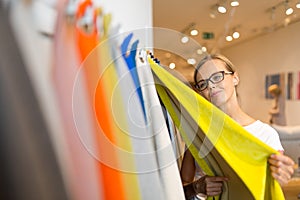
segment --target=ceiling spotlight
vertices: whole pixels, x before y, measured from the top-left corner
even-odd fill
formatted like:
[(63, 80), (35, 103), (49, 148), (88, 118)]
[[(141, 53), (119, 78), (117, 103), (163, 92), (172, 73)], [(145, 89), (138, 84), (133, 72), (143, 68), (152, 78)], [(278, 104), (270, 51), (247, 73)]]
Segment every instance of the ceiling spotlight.
[(291, 21), (292, 20), (288, 17), (284, 19), (284, 25), (285, 27), (288, 26)]
[(286, 9), (285, 13), (287, 14), (285, 15), (291, 15), (293, 12), (293, 8), (289, 7), (288, 2), (287, 0), (285, 3)]
[(198, 35), (198, 30), (194, 29), (190, 31), (190, 33), (193, 37), (194, 36)]
[(189, 58), (188, 60), (187, 58), (187, 63), (191, 65), (192, 65), (196, 64), (196, 60), (193, 58)]
[(296, 5), (296, 9), (297, 7), (299, 10), (300, 6), (300, 0), (299, 0)]
[(228, 41), (229, 42), (233, 40), (232, 36), (228, 35), (227, 37), (226, 35), (226, 41)]
[(239, 1), (237, 0), (232, 0), (231, 2), (231, 6), (234, 7), (239, 6)]
[(215, 19), (218, 13), (218, 4), (213, 4), (215, 5), (211, 6), (209, 16), (213, 19)]
[(211, 12), (210, 12), (209, 16), (213, 19), (217, 18), (216, 17), (216, 13), (213, 11)]
[(170, 69), (174, 69), (176, 67), (175, 63), (170, 63), (169, 66)]
[(203, 49), (197, 49), (197, 54), (200, 55), (203, 53), (202, 50)]
[(206, 52), (207, 50), (208, 49), (204, 46), (201, 48), (202, 52)]
[(223, 14), (227, 12), (227, 10), (223, 5), (219, 5), (218, 8), (218, 12), (222, 13)]
[(211, 5), (209, 16), (213, 19), (215, 19), (218, 13), (218, 5), (216, 4), (212, 6)]
[(195, 29), (196, 24), (193, 22), (189, 24), (181, 31), (181, 41), (182, 43), (186, 43), (190, 40), (189, 39), (188, 35), (193, 35), (193, 36), (198, 34), (198, 30)]
[(291, 15), (293, 12), (293, 8), (289, 7), (286, 11), (286, 15)]
[(186, 36), (183, 36), (181, 39), (182, 44), (183, 43), (187, 43), (189, 40), (190, 39)]
[(234, 39), (238, 39), (240, 37), (240, 33), (236, 31), (234, 31), (232, 36)]

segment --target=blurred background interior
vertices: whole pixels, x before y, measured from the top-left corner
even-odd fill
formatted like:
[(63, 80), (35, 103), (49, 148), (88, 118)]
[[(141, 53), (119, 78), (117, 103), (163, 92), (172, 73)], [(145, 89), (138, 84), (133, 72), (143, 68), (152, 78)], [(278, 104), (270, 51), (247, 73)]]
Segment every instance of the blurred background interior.
[[(179, 76), (187, 82), (192, 83), (193, 70), (199, 60), (208, 53), (222, 53), (234, 63), (242, 80), (238, 88), (242, 108), (253, 117), (265, 122), (270, 118), (268, 113), (272, 99), (267, 93), (268, 86), (275, 83), (279, 85), (283, 92), (286, 122), (285, 126), (273, 124), (278, 131), (286, 152), (297, 164), (300, 157), (300, 65), (299, 61), (300, 51), (300, 0), (262, 0), (258, 1), (244, 0), (239, 1), (221, 0), (142, 0), (123, 1), (119, 0), (93, 0), (94, 4), (101, 8), (101, 12), (112, 13), (112, 26), (119, 27), (118, 32), (129, 32), (133, 30), (147, 29), (147, 34), (137, 33), (141, 45), (146, 48), (153, 49), (154, 54), (166, 69)], [(53, 45), (60, 33), (57, 23), (60, 18), (72, 18), (80, 0), (70, 0), (1, 0), (0, 17), (0, 109), (1, 147), (0, 158), (6, 164), (1, 164), (1, 199), (100, 199), (95, 183), (88, 182), (94, 175), (89, 165), (92, 161), (84, 157), (84, 150), (79, 149), (80, 141), (75, 137), (70, 139), (64, 128), (65, 124), (73, 120), (61, 114), (59, 102), (59, 83), (70, 76), (66, 73), (58, 75), (53, 56), (61, 54), (64, 48)], [(285, 190), (286, 199), (295, 199), (300, 190), (300, 183), (295, 180)]]

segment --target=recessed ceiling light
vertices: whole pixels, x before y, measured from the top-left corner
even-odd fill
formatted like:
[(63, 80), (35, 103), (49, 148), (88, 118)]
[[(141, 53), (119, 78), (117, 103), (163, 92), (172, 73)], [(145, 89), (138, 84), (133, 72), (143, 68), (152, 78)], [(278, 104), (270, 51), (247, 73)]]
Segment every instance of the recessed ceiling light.
[(210, 12), (209, 15), (212, 19), (215, 19), (217, 15), (217, 11), (218, 5), (216, 5), (218, 4), (214, 5), (210, 8)]
[(189, 58), (188, 60), (187, 58), (187, 63), (192, 65), (196, 64), (196, 60), (193, 58)]
[(285, 1), (285, 5), (286, 11), (285, 10), (286, 15), (291, 15), (293, 12), (293, 8), (289, 6), (289, 1), (287, 0)]
[(232, 41), (233, 40), (232, 36), (228, 35), (227, 37), (226, 35), (226, 41)]
[(216, 17), (216, 14), (212, 12), (208, 15), (213, 19), (217, 18)]
[(198, 30), (194, 29), (190, 31), (190, 33), (193, 37), (194, 36), (198, 35)]
[(286, 11), (286, 15), (291, 15), (293, 12), (293, 8), (289, 7)]
[(203, 53), (202, 50), (203, 49), (198, 49), (197, 52), (198, 55), (201, 55)]
[(231, 6), (234, 7), (239, 6), (239, 1), (235, 0), (234, 0), (232, 1), (231, 2)]
[(233, 36), (234, 39), (238, 39), (240, 37), (240, 33), (236, 31), (235, 31), (232, 36)]
[(175, 63), (170, 63), (169, 66), (170, 69), (174, 69), (176, 67)]
[(287, 26), (291, 21), (292, 20), (288, 17), (284, 19), (284, 26)]
[(218, 11), (223, 14), (227, 12), (227, 10), (224, 6), (220, 5), (218, 7)]
[(183, 43), (187, 43), (189, 40), (190, 39), (186, 36), (183, 36), (181, 39), (182, 44)]

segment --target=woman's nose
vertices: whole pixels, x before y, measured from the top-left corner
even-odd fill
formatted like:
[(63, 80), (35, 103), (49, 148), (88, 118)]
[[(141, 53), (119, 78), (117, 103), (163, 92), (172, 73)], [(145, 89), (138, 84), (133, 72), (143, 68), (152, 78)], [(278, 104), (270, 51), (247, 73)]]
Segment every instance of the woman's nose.
[(208, 81), (208, 88), (215, 88), (216, 86), (216, 84), (211, 81)]

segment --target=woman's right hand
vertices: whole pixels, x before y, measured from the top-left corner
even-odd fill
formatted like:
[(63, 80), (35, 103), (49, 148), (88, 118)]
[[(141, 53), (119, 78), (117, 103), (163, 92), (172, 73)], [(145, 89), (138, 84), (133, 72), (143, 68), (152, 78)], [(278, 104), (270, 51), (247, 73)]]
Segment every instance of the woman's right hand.
[(209, 196), (215, 196), (221, 194), (222, 190), (223, 183), (224, 181), (228, 181), (228, 178), (226, 177), (217, 177), (219, 176), (211, 177), (209, 176), (205, 178), (206, 186), (206, 194)]
[(209, 176), (205, 175), (194, 182), (194, 189), (197, 194), (200, 193), (205, 194), (208, 196), (216, 196), (221, 194), (222, 192), (223, 181), (228, 181), (228, 178), (226, 177), (214, 176)]

